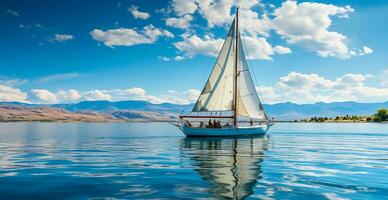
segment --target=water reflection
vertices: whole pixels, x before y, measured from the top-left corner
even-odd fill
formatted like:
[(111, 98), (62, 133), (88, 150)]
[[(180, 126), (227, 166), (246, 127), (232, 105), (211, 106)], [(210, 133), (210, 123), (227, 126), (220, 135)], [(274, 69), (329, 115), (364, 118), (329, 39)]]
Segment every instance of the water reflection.
[(188, 138), (182, 139), (181, 150), (182, 156), (190, 158), (193, 162), (194, 169), (202, 178), (211, 184), (211, 188), (210, 190), (216, 197), (224, 199), (243, 199), (253, 194), (253, 188), (255, 185), (257, 180), (261, 178), (261, 163), (263, 159), (264, 152), (267, 148), (267, 139), (264, 137), (253, 137), (248, 138)]

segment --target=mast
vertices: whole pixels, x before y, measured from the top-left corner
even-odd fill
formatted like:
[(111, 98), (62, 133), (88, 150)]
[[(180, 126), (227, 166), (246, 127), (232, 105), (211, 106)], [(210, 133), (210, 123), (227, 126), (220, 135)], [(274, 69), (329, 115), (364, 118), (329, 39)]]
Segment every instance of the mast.
[(237, 126), (237, 93), (238, 89), (237, 87), (238, 65), (238, 13), (239, 7), (237, 7), (236, 15), (235, 40), (236, 40), (235, 43), (236, 44), (235, 46), (236, 50), (235, 61), (234, 86), (234, 120), (233, 122), (234, 126)]

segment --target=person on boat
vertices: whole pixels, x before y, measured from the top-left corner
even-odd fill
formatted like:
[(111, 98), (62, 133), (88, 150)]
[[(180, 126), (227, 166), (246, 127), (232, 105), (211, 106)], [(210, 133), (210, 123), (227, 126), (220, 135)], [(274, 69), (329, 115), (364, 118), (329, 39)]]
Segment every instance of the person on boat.
[(213, 127), (211, 128), (217, 128), (217, 123), (215, 119), (213, 119)]
[(205, 122), (201, 121), (199, 127), (203, 127), (204, 123)]
[(221, 121), (219, 119), (217, 122), (217, 128), (222, 128), (221, 123)]
[(254, 120), (250, 119), (250, 125), (253, 126), (253, 121)]
[(213, 124), (212, 125), (211, 119), (209, 119), (208, 124), (206, 127), (208, 128), (212, 128)]

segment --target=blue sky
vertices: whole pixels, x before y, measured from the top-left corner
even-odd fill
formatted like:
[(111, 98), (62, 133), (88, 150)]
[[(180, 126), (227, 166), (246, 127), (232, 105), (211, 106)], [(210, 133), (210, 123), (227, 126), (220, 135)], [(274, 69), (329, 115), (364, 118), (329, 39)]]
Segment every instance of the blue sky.
[(215, 56), (220, 48), (228, 27), (232, 20), (237, 4), (241, 7), (240, 21), (245, 47), (250, 58), (249, 65), (257, 80), (257, 86), (265, 103), (274, 103), (288, 101), (300, 103), (343, 101), (379, 102), (388, 100), (388, 72), (387, 41), (388, 29), (384, 20), (388, 19), (388, 3), (381, 1), (259, 1), (246, 0), (221, 2), (216, 0), (132, 1), (75, 1), (70, 0), (44, 1), (4, 1), (0, 1), (0, 24), (2, 28), (0, 34), (0, 101), (22, 101), (36, 103), (50, 103), (73, 102), (85, 100), (116, 100), (139, 99), (157, 103), (168, 102), (184, 104), (195, 101), (215, 61)]

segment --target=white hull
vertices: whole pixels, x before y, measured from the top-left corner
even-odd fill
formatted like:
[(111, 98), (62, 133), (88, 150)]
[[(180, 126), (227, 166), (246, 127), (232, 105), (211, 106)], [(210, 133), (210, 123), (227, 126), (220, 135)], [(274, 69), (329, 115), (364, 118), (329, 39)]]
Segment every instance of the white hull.
[(269, 129), (270, 125), (264, 124), (266, 125), (262, 125), (247, 127), (239, 127), (217, 128), (193, 128), (185, 126), (179, 126), (180, 129), (186, 136), (191, 137), (196, 137), (194, 136), (200, 137), (213, 136), (211, 137), (218, 136), (233, 136), (254, 135), (264, 135), (267, 131)]

